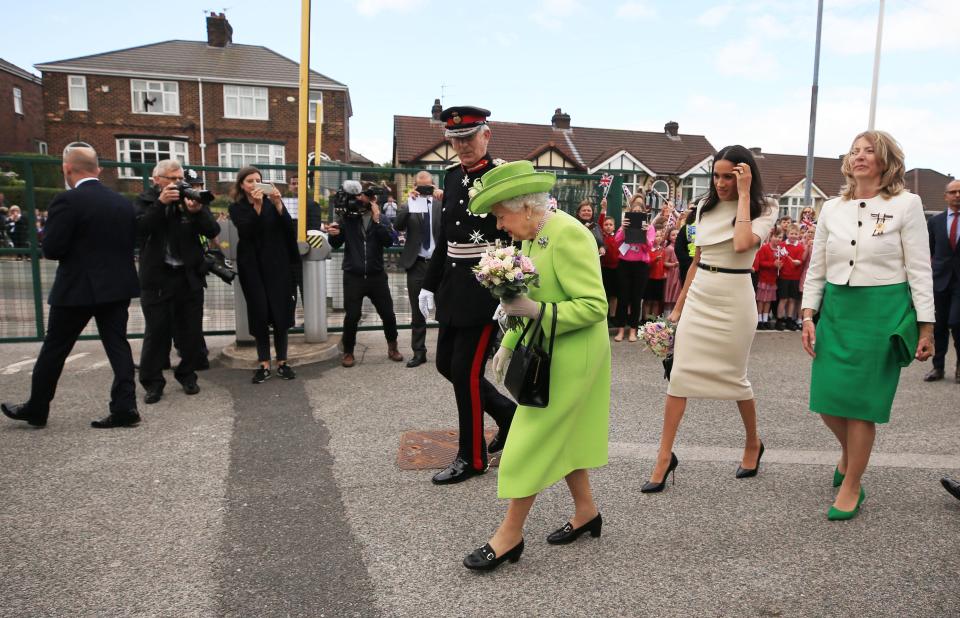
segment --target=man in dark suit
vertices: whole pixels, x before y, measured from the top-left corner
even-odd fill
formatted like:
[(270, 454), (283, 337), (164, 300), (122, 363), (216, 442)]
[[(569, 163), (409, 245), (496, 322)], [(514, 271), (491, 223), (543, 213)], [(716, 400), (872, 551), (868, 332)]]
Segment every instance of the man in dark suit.
[[(400, 257), (400, 263), (406, 272), (407, 287), (412, 316), (411, 325), (411, 344), (413, 356), (406, 366), (412, 368), (426, 363), (426, 318), (420, 310), (418, 299), (431, 257), (435, 248), (441, 222), (443, 191), (435, 187), (431, 174), (426, 171), (421, 171), (416, 174), (415, 185), (407, 205), (402, 206), (398, 209), (394, 225), (396, 230), (406, 232), (406, 242)], [(415, 201), (426, 200), (427, 213), (409, 212)]]
[(50, 205), (42, 249), (46, 258), (60, 261), (48, 301), (51, 306), (46, 336), (33, 371), (30, 400), (22, 404), (1, 404), (4, 415), (37, 427), (45, 426), (58, 381), (66, 359), (80, 334), (91, 318), (95, 320), (102, 343), (114, 373), (108, 416), (90, 423), (95, 428), (110, 428), (136, 425), (141, 420), (136, 407), (133, 358), (126, 337), (129, 301), (140, 294), (134, 260), (136, 225), (134, 208), (127, 199), (103, 186), (97, 179), (100, 170), (94, 149), (82, 147), (69, 150), (64, 156), (63, 173), (70, 190), (57, 196)]
[(934, 285), (935, 319), (934, 334), (935, 352), (932, 358), (933, 368), (923, 379), (929, 382), (945, 378), (945, 358), (951, 331), (955, 350), (958, 358), (955, 373), (955, 381), (960, 385), (960, 179), (949, 182), (945, 190), (946, 210), (928, 220), (928, 227)]

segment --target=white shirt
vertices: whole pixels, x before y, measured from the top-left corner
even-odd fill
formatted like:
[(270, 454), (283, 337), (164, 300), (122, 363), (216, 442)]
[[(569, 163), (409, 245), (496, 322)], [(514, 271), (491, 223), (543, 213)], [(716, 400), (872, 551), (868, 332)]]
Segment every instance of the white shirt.
[(98, 178), (96, 177), (86, 177), (81, 179), (76, 182), (73, 188), (77, 188), (85, 182), (89, 181), (98, 180)]
[(819, 310), (825, 282), (856, 287), (886, 285), (908, 282), (919, 322), (934, 322), (933, 290), (928, 231), (921, 201), (917, 195), (903, 191), (890, 199), (880, 196), (867, 199), (853, 199), (835, 198), (826, 202), (820, 212), (809, 267), (804, 285), (802, 308)]

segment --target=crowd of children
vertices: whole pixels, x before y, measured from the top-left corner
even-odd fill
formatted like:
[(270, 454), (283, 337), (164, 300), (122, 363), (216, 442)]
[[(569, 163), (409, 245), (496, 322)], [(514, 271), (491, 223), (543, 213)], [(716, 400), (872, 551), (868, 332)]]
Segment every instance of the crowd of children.
[[(644, 242), (626, 243), (630, 220), (624, 215), (620, 227), (614, 218), (607, 215), (607, 203), (605, 199), (600, 202), (599, 217), (595, 227), (603, 244), (599, 248), (603, 282), (609, 304), (609, 324), (617, 329), (613, 341), (637, 341), (637, 330), (642, 322), (650, 321), (671, 312), (682, 288), (685, 275), (684, 266), (689, 263), (695, 250), (694, 208), (677, 214), (669, 200), (647, 226)], [(758, 330), (800, 330), (799, 312), (804, 280), (809, 263), (816, 226), (813, 208), (804, 208), (797, 223), (789, 216), (782, 217), (758, 250), (753, 266), (758, 316)], [(644, 195), (638, 193), (628, 201), (627, 212), (649, 212)]]

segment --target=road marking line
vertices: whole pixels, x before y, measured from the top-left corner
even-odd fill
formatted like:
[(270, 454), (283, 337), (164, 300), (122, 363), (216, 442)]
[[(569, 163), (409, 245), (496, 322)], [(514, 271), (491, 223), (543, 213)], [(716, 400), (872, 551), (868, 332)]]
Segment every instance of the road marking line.
[(30, 358), (5, 366), (1, 372), (0, 370), (0, 375), (11, 375), (19, 372), (21, 367), (34, 363), (38, 359), (34, 358)]
[(77, 353), (79, 354), (72, 355), (66, 358), (65, 360), (65, 364), (67, 364), (73, 361), (84, 357), (89, 355), (89, 353)]
[(104, 360), (92, 364), (83, 370), (87, 371), (90, 370), (95, 370), (109, 365), (109, 360)]

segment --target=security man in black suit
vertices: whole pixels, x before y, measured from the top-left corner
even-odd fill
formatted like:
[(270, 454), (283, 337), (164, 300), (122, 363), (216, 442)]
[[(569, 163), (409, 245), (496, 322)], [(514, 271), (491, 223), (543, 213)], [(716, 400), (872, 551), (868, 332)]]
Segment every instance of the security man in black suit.
[(196, 371), (202, 356), (202, 316), (206, 269), (200, 237), (215, 238), (221, 229), (207, 206), (181, 195), (185, 174), (179, 161), (167, 159), (158, 162), (153, 173), (153, 186), (136, 199), (138, 235), (141, 241), (140, 262), (141, 307), (145, 320), (145, 330), (140, 362), (139, 379), (146, 392), (145, 403), (152, 404), (160, 400), (166, 383), (161, 370), (169, 357), (171, 340), (175, 331), (181, 359), (174, 372), (185, 393), (191, 395), (199, 393)]
[[(427, 316), (434, 307), (440, 327), (437, 345), (437, 368), (453, 385), (459, 414), (459, 438), (458, 453), (452, 464), (432, 478), (435, 484), (458, 483), (487, 471), (487, 454), (503, 448), (517, 405), (499, 392), (484, 376), (486, 361), (497, 327), (493, 317), (499, 302), (476, 281), (471, 268), (479, 263), (480, 257), (498, 241), (507, 244), (511, 242), (509, 235), (497, 229), (495, 217), (476, 216), (468, 211), (469, 189), (473, 182), (500, 162), (491, 158), (486, 150), (492, 133), (486, 121), (491, 112), (477, 107), (452, 107), (443, 111), (439, 118), (446, 123), (445, 133), (461, 162), (449, 170), (445, 178), (440, 230), (419, 298), (420, 311)], [(500, 429), (488, 448), (484, 440), (483, 419), (484, 410), (493, 417)]]
[[(411, 307), (411, 344), (413, 356), (406, 366), (411, 369), (427, 362), (426, 335), (426, 318), (419, 308), (419, 296), (431, 257), (437, 246), (436, 240), (441, 226), (442, 202), (443, 192), (435, 187), (431, 174), (426, 171), (419, 171), (415, 177), (415, 189), (411, 192), (410, 201), (406, 205), (399, 207), (394, 224), (395, 230), (406, 232), (406, 241), (399, 262), (406, 272), (407, 289)], [(410, 213), (411, 202), (421, 198), (427, 201), (427, 213)]]
[(96, 152), (91, 148), (82, 147), (69, 150), (64, 154), (63, 175), (71, 189), (57, 196), (50, 205), (42, 247), (45, 257), (59, 261), (55, 280), (49, 296), (50, 311), (46, 335), (33, 371), (30, 400), (22, 404), (2, 404), (2, 412), (11, 419), (25, 421), (36, 428), (46, 426), (49, 410), (65, 361), (80, 334), (91, 318), (95, 319), (102, 344), (114, 373), (108, 416), (90, 423), (95, 428), (109, 428), (136, 425), (141, 420), (136, 407), (133, 357), (126, 338), (129, 301), (140, 294), (134, 262), (136, 227), (134, 208), (127, 199), (103, 186), (97, 179), (100, 171)]
[(960, 384), (960, 180), (953, 180), (946, 186), (945, 195), (947, 210), (928, 219), (928, 227), (934, 287), (935, 319), (934, 332), (935, 353), (932, 358), (933, 368), (923, 379), (929, 382), (943, 379), (945, 371), (945, 358), (951, 331), (957, 359), (955, 378), (956, 383)]

